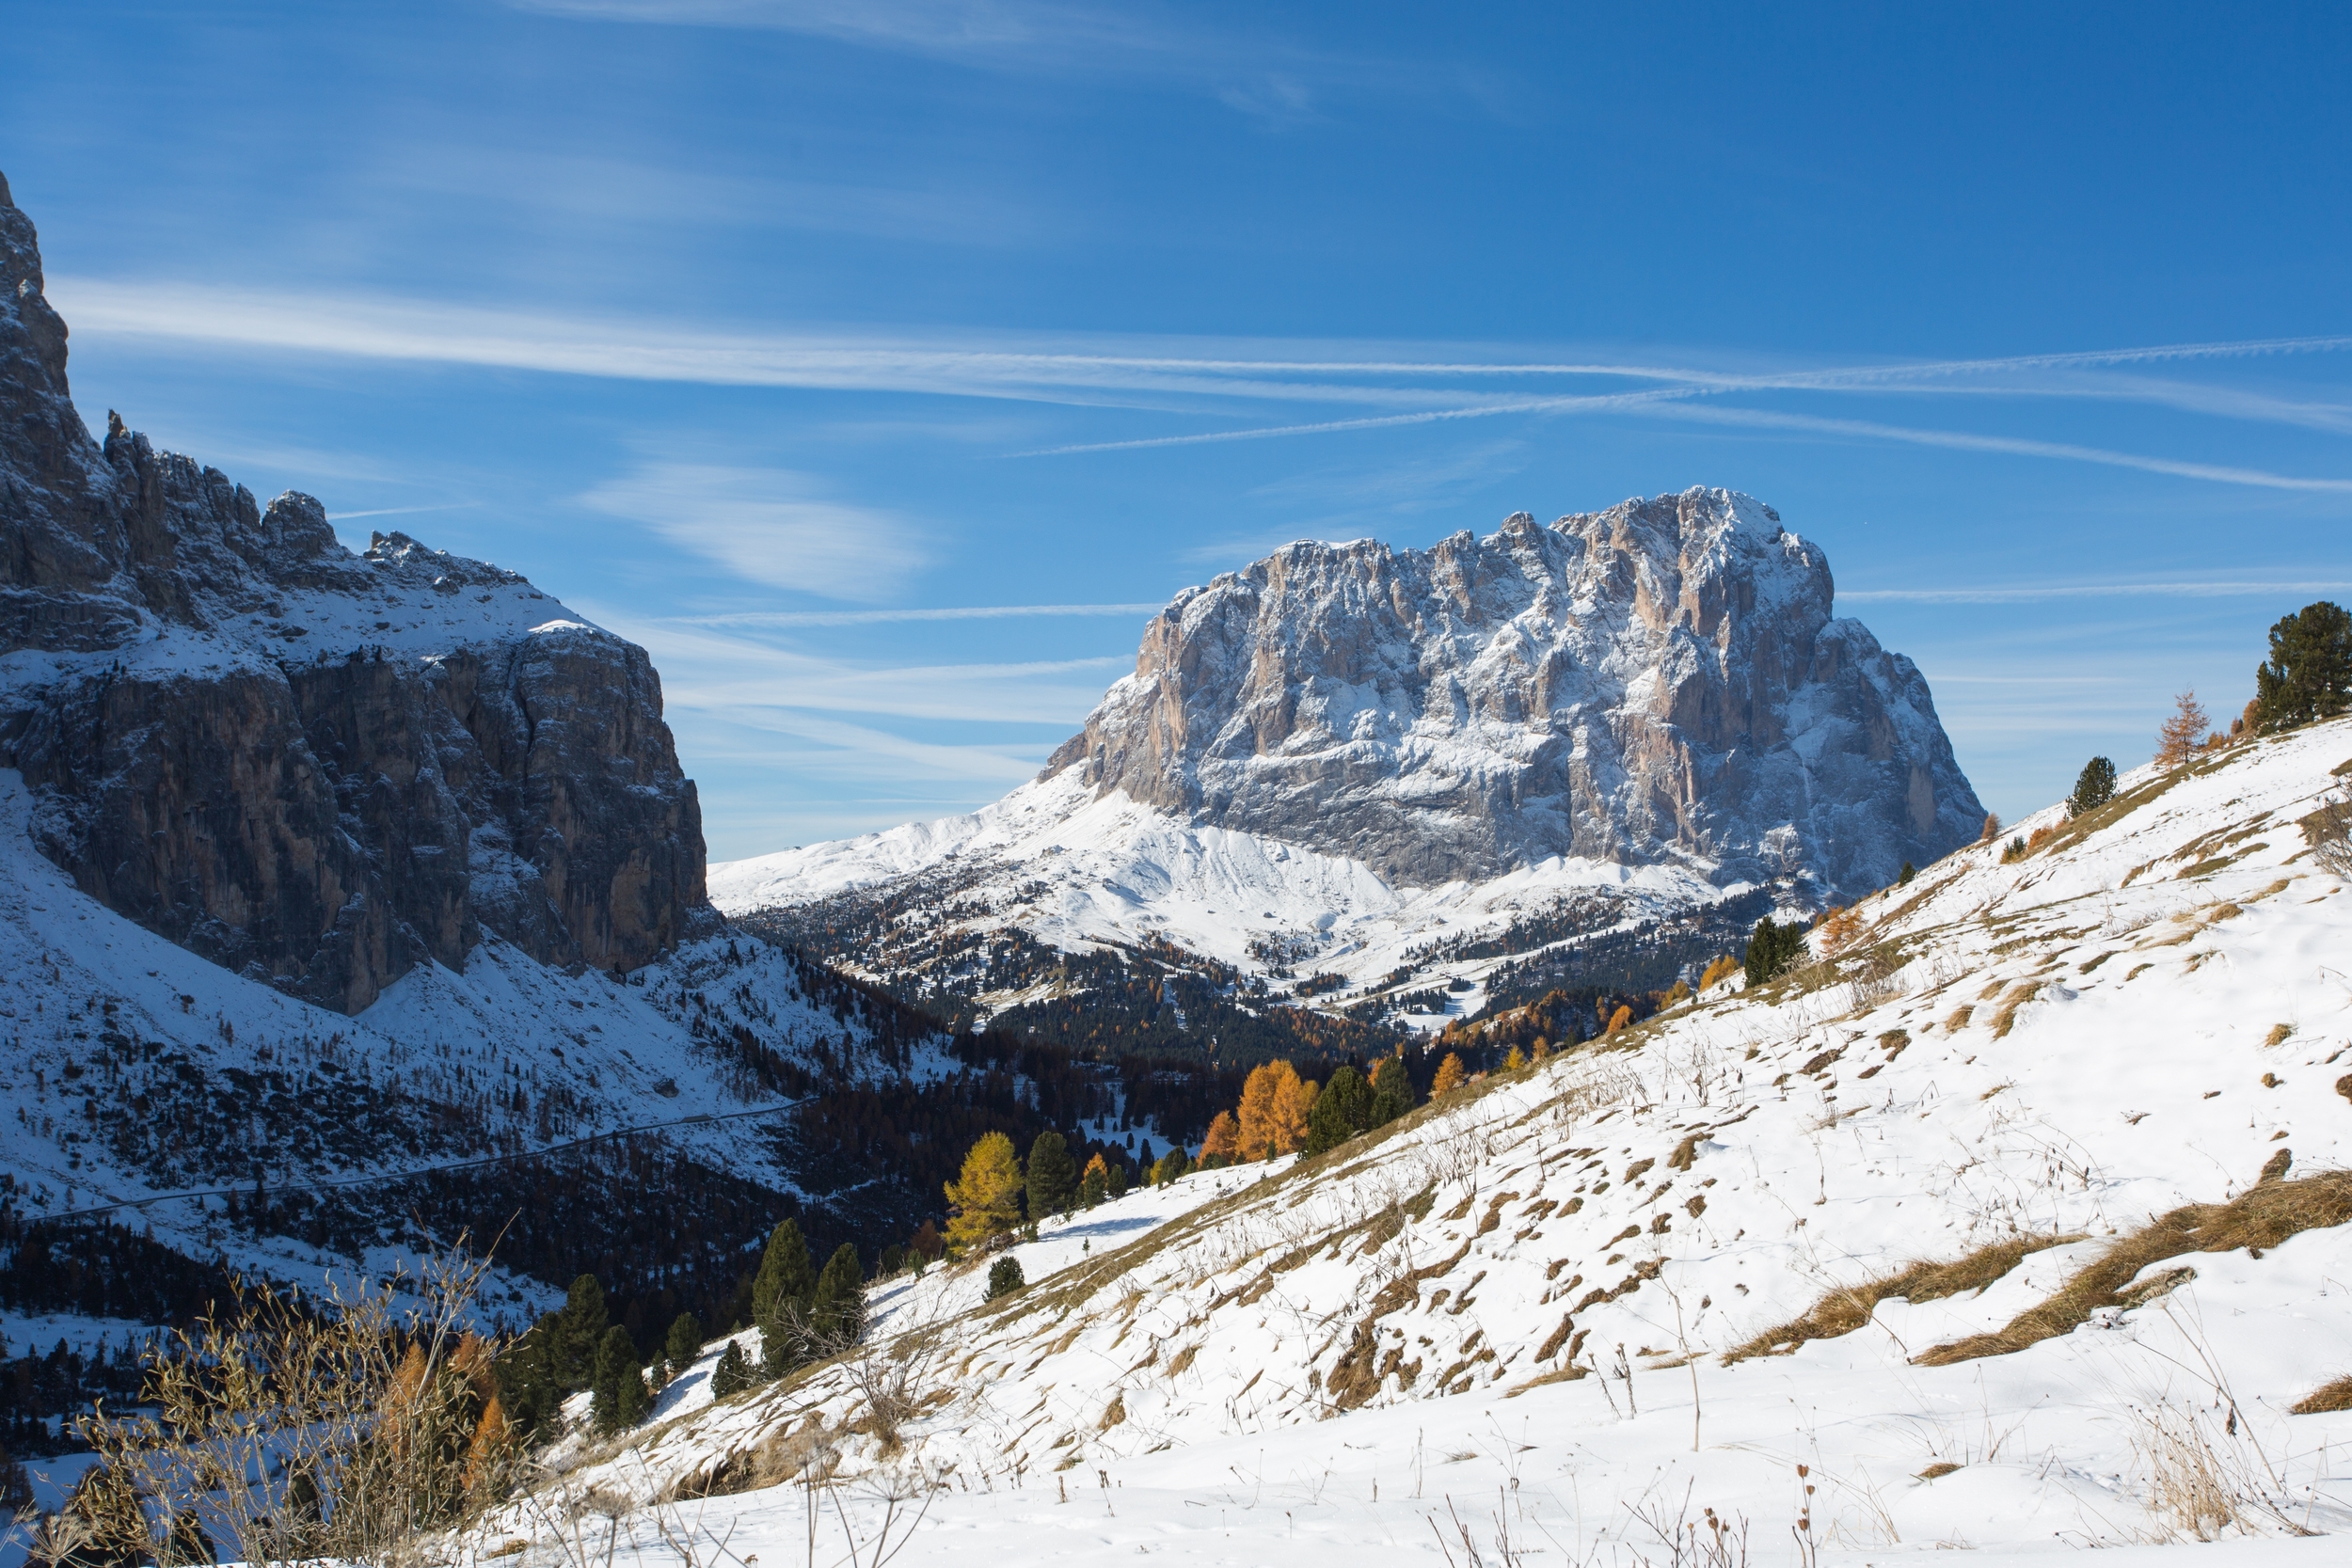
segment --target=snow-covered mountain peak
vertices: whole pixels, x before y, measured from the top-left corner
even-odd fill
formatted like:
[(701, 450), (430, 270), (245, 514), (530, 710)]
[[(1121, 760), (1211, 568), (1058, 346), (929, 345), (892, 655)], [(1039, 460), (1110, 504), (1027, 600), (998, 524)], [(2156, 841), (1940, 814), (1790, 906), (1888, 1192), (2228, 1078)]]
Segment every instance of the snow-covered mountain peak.
[(978, 813), (712, 868), (712, 899), (730, 914), (781, 910), (783, 925), (829, 957), (903, 989), (969, 990), (983, 1010), (1013, 1000), (969, 969), (937, 975), (937, 957), (1005, 928), (1061, 949), (1158, 939), (1273, 980), (1307, 972), (1323, 1006), (1410, 988), (1445, 950), (1444, 983), (1482, 984), (1491, 959), (1691, 915), (1724, 928), (1684, 935), (1721, 944), (1759, 900), (1810, 906), (1868, 892), (1976, 837), (1982, 810), (1956, 764), (1920, 673), (1854, 621), (1831, 618), (1834, 586), (1825, 556), (1752, 496), (1698, 488), (1540, 524), (1519, 512), (1484, 538), (1463, 531), (1424, 549), (1301, 541), (1176, 596), (1145, 628), (1135, 672), (1121, 678), (1039, 778)]

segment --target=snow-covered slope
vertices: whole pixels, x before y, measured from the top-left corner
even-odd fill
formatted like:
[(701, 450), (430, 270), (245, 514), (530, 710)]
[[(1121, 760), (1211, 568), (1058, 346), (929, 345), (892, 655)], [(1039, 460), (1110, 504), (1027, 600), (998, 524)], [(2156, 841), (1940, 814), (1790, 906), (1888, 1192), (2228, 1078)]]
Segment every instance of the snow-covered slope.
[[(1744, 882), (1718, 888), (1689, 867), (1555, 857), (1486, 879), (1416, 888), (1391, 885), (1368, 864), (1251, 833), (1183, 822), (1116, 791), (1099, 796), (1073, 772), (1032, 782), (976, 814), (709, 868), (712, 903), (733, 915), (884, 892), (908, 911), (906, 949), (917, 956), (946, 930), (965, 936), (1008, 928), (1064, 950), (1159, 939), (1249, 974), (1314, 973), (1341, 975), (1349, 983), (1327, 999), (1339, 1002), (1402, 984), (1395, 972), (1476, 980), (1493, 961), (1433, 959), (1435, 945), (1470, 941), (1578, 899), (1608, 911), (1580, 934), (1603, 935), (1612, 926), (1707, 906), (1747, 891)], [(892, 951), (840, 950), (827, 957), (883, 979), (898, 972)], [(983, 992), (997, 1006), (1018, 998), (1014, 992)]]
[[(2249, 1563), (2334, 1561), (2293, 1530), (2352, 1531), (2352, 1485), (2338, 1461), (2352, 1418), (2286, 1409), (2352, 1366), (2352, 1245), (2341, 1180), (2352, 1161), (2352, 1105), (2335, 1086), (2352, 1050), (2352, 886), (2316, 863), (2300, 824), (2352, 769), (2352, 721), (2337, 721), (2124, 782), (2121, 800), (2006, 864), (2001, 845), (1966, 848), (1861, 906), (1866, 928), (1851, 948), (1754, 994), (1722, 989), (1610, 1040), (1482, 1084), (1311, 1162), (1208, 1174), (1110, 1206), (1019, 1249), (1031, 1284), (1009, 1299), (977, 1305), (981, 1260), (878, 1295), (877, 1356), (906, 1370), (918, 1410), (886, 1433), (874, 1423), (872, 1365), (846, 1364), (716, 1405), (686, 1398), (621, 1450), (588, 1455), (577, 1476), (634, 1496), (831, 1474), (830, 1494), (787, 1487), (707, 1498), (699, 1520), (738, 1552), (800, 1551), (804, 1507), (815, 1501), (870, 1544), (890, 1497), (930, 1498), (900, 1564), (1005, 1551), (1030, 1560), (1104, 1562), (1164, 1553), (1235, 1561), (1463, 1557), (1462, 1526), (1491, 1562), (1502, 1532), (1526, 1559), (1684, 1560), (1659, 1542), (1713, 1515), (1751, 1531), (1750, 1561), (1804, 1560), (1804, 1537), (1875, 1561), (1899, 1549), (2113, 1544), (2215, 1532), (2279, 1537)], [(2215, 1219), (2042, 1338), (1939, 1351), (2002, 1329), (2171, 1210), (2243, 1199), (2318, 1222), (2247, 1250)], [(1868, 1290), (1916, 1263), (1965, 1264), (1964, 1290)], [(1815, 1338), (1777, 1333), (1824, 1303)]]
[[(462, 974), (432, 963), (409, 971), (356, 1018), (332, 1013), (216, 966), (105, 910), (32, 847), (27, 830), (33, 803), (14, 772), (0, 770), (0, 1182), (19, 1222), (95, 1212), (139, 1227), (182, 1253), (301, 1281), (358, 1261), (377, 1263), (454, 1239), (408, 1225), (397, 1205), (355, 1250), (344, 1237), (308, 1240), (300, 1214), (274, 1226), (230, 1219), (229, 1196), (317, 1196), (358, 1179), (445, 1169), (476, 1169), (628, 1128), (655, 1128), (667, 1151), (769, 1193), (795, 1192), (794, 1174), (771, 1132), (795, 1098), (779, 1085), (779, 1069), (820, 1069), (828, 1085), (936, 1076), (953, 1068), (933, 1044), (894, 1057), (876, 1051), (855, 998), (812, 996), (821, 979), (794, 958), (754, 939), (727, 933), (701, 940), (629, 974), (545, 966), (492, 935), (474, 948)], [(549, 1300), (549, 1286), (507, 1272), (489, 1306), (506, 1315)], [(33, 1328), (12, 1313), (0, 1327), (20, 1347)], [(52, 1321), (39, 1327), (43, 1346), (66, 1330)]]

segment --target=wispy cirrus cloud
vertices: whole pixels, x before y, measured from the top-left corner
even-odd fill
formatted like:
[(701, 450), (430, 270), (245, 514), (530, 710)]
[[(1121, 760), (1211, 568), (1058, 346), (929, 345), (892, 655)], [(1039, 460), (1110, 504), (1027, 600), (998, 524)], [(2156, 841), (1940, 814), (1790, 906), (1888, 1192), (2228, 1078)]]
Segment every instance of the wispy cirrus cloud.
[(1229, 107), (1272, 126), (1320, 119), (1322, 98), (1330, 91), (1474, 89), (1484, 85), (1478, 72), (1459, 61), (1439, 72), (1423, 61), (1375, 59), (1308, 48), (1269, 33), (1229, 26), (1205, 29), (1177, 11), (1148, 4), (1081, 5), (1063, 0), (507, 0), (514, 8), (548, 16), (612, 24), (730, 28), (791, 34), (987, 71), (1025, 75), (1115, 76), (1169, 81), (1206, 89)]
[(660, 535), (750, 581), (836, 599), (869, 602), (893, 596), (929, 558), (920, 529), (891, 512), (837, 501), (824, 495), (819, 482), (794, 470), (662, 460), (605, 482), (580, 498), (583, 505), (602, 514), (649, 527)]
[(673, 705), (738, 716), (765, 712), (827, 713), (988, 725), (1075, 725), (1117, 675), (1135, 662), (1131, 652), (1064, 659), (903, 664), (861, 663), (763, 639), (634, 615), (625, 608), (576, 599), (573, 608), (651, 651), (663, 673), (665, 701)]
[(2130, 581), (1979, 585), (1836, 591), (1838, 602), (1907, 602), (1935, 604), (2022, 604), (2077, 598), (2192, 597), (2255, 597), (2288, 594), (2352, 592), (2352, 581), (2307, 580), (2187, 580), (2136, 582)]
[(982, 620), (1075, 617), (1126, 617), (1155, 614), (1165, 606), (1160, 602), (1137, 603), (910, 608), (847, 611), (743, 611), (665, 618), (666, 625), (784, 629)]
[(1693, 404), (1657, 407), (1662, 417), (1755, 428), (1769, 428), (1966, 451), (2063, 459), (2223, 483), (2294, 491), (2352, 493), (2352, 479), (2284, 475), (2249, 467), (2191, 462), (2030, 438), (1891, 425), (1875, 421), (1834, 419), (1758, 409)]
[[(1507, 351), (1398, 356), (1393, 344), (1365, 344), (1354, 355), (1244, 341), (1005, 334), (775, 333), (357, 294), (314, 294), (69, 277), (53, 280), (51, 292), (80, 330), (267, 353), (469, 365), (602, 378), (839, 390), (1189, 414), (1231, 421), (1221, 427), (1053, 444), (1005, 454), (1039, 458), (1296, 438), (1504, 418), (1646, 417), (2098, 465), (2213, 483), (2328, 494), (2352, 493), (2352, 480), (1981, 430), (1944, 429), (1795, 411), (1788, 401), (1829, 398), (2055, 399), (2154, 404), (2237, 420), (2352, 434), (2352, 404), (2251, 388), (2148, 376), (2144, 366), (2220, 363), (2352, 349), (2345, 336), (2157, 345), (2075, 353), (1837, 366), (1728, 366), (1645, 358), (1545, 356)], [(1319, 406), (1329, 418), (1266, 420), (1279, 405)]]

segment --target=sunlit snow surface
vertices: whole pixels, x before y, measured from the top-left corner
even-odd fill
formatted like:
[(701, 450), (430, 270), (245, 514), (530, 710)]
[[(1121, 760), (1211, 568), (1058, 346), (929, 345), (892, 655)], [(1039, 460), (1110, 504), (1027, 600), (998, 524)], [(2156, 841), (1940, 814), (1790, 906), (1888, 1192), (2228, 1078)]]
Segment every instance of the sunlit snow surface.
[[(1454, 1515), (1493, 1564), (1502, 1528), (1528, 1563), (1668, 1558), (1641, 1515), (1744, 1518), (1752, 1562), (1793, 1561), (1804, 1464), (1828, 1560), (1871, 1563), (1936, 1547), (1998, 1549), (2012, 1562), (2181, 1533), (2153, 1499), (2150, 1418), (2194, 1424), (2236, 1490), (2269, 1500), (2221, 1545), (2154, 1560), (2287, 1567), (2346, 1560), (2352, 1481), (2339, 1479), (2352, 1416), (2286, 1416), (2285, 1406), (2352, 1367), (2352, 1236), (2313, 1229), (2265, 1254), (2188, 1255), (2193, 1281), (2019, 1353), (1931, 1369), (1911, 1360), (1930, 1346), (2006, 1324), (2110, 1238), (2182, 1203), (2239, 1194), (2281, 1148), (2297, 1174), (2344, 1165), (2352, 1103), (2331, 1086), (2352, 1065), (2352, 893), (2314, 864), (2298, 826), (2352, 755), (2352, 723), (2332, 723), (2233, 753), (2074, 845), (2003, 866), (1996, 845), (1965, 850), (1865, 905), (1872, 941), (1900, 941), (1904, 965), (1869, 997), (1846, 981), (1756, 1000), (1720, 990), (1633, 1034), (1624, 1049), (1555, 1059), (1308, 1165), (1213, 1173), (1106, 1206), (1019, 1249), (1030, 1285), (1009, 1302), (976, 1309), (985, 1260), (877, 1291), (880, 1339), (918, 1353), (929, 1407), (885, 1452), (841, 1368), (713, 1406), (690, 1382), (628, 1449), (591, 1451), (574, 1479), (648, 1497), (822, 1417), (839, 1455), (817, 1555), (832, 1562), (880, 1528), (884, 1491), (920, 1474), (939, 1487), (898, 1561), (1356, 1563), (1467, 1560)], [(1803, 1312), (1826, 1291), (2024, 1232), (2089, 1237), (2030, 1257), (1982, 1294), (1883, 1306), (1859, 1332), (1727, 1366), (1717, 1354)], [(768, 1565), (805, 1560), (808, 1492), (788, 1484), (681, 1504), (672, 1515)], [(1391, 1370), (1360, 1408), (1339, 1410), (1328, 1378), (1363, 1328), (1380, 1363), (1419, 1364), (1410, 1385)], [(1630, 1374), (1541, 1382), (1566, 1359), (1611, 1370), (1622, 1344)], [(625, 1560), (667, 1560), (644, 1514)]]
[[(1099, 797), (1072, 770), (1027, 784), (975, 814), (709, 867), (712, 902), (730, 914), (803, 902), (918, 873), (971, 865), (981, 879), (972, 896), (996, 905), (1000, 912), (978, 923), (1017, 925), (1041, 941), (1067, 948), (1106, 940), (1132, 943), (1153, 935), (1251, 973), (1266, 969), (1248, 950), (1253, 939), (1293, 934), (1311, 945), (1299, 966), (1373, 985), (1426, 944), (1499, 928), (1578, 893), (1607, 892), (1625, 899), (1629, 918), (1677, 911), (1744, 890), (1744, 884), (1717, 889), (1694, 869), (1554, 857), (1492, 879), (1423, 888), (1393, 888), (1364, 863), (1248, 833), (1187, 824), (1115, 791)], [(1475, 978), (1492, 964), (1470, 961), (1433, 968), (1419, 983), (1458, 973)]]

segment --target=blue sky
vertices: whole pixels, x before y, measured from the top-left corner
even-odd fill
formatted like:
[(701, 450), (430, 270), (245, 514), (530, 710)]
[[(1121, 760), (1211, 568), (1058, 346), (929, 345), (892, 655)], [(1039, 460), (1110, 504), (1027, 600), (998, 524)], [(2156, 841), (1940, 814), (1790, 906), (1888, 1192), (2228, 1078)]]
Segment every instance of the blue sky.
[(977, 806), (1030, 774), (1131, 660), (1145, 607), (1293, 538), (1378, 536), (1399, 546), (1705, 483), (1749, 490), (1828, 550), (1846, 612), (1920, 662), (1979, 795), (2010, 817), (2054, 800), (2093, 751), (2143, 761), (2172, 692), (2193, 683), (2220, 716), (2244, 703), (2268, 623), (2316, 595), (2352, 594), (2351, 13), (2341, 7), (1107, 7), (1014, 0), (487, 0), (452, 5), (12, 6), (0, 166), (42, 232), (53, 296), (72, 324), (76, 397), (269, 493), (314, 491), (356, 545), (380, 526), (511, 566), (655, 652), (717, 860)]

